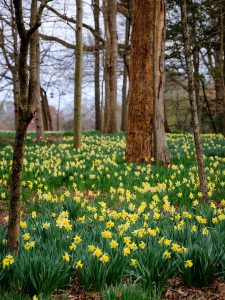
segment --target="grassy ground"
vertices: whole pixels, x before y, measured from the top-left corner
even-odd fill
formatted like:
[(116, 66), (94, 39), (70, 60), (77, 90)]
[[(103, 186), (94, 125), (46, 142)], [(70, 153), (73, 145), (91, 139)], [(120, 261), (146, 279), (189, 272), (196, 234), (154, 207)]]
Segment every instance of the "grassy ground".
[[(225, 274), (225, 155), (225, 139), (220, 135), (203, 135), (209, 193), (209, 203), (201, 203), (192, 135), (184, 134), (171, 134), (167, 136), (172, 159), (171, 165), (167, 167), (150, 165), (127, 164), (124, 159), (125, 139), (122, 134), (112, 136), (93, 133), (84, 133), (82, 140), (82, 147), (77, 151), (72, 148), (72, 137), (67, 133), (60, 133), (61, 138), (50, 138), (38, 143), (34, 143), (34, 134), (28, 133), (23, 178), (23, 210), (19, 253), (10, 257), (6, 247), (6, 239), (7, 219), (0, 227), (0, 299), (24, 299), (36, 296), (40, 299), (50, 299), (54, 290), (66, 290), (74, 278), (87, 290), (99, 291), (104, 299), (133, 299), (162, 299), (167, 279), (179, 274), (187, 286), (208, 286), (216, 274), (223, 278)], [(14, 134), (10, 132), (0, 132), (0, 208), (2, 212), (7, 211), (9, 197), (10, 169), (12, 154), (12, 141)]]

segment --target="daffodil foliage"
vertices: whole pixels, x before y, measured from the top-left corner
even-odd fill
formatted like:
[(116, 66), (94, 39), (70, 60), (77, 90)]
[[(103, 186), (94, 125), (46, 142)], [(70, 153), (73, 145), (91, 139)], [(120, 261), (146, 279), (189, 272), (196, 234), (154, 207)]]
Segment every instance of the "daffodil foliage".
[[(137, 284), (145, 293), (158, 296), (163, 292), (167, 279), (177, 274), (183, 277), (185, 283), (190, 286), (200, 286), (209, 284), (215, 274), (225, 275), (225, 139), (220, 135), (207, 134), (202, 136), (205, 155), (209, 203), (202, 203), (197, 171), (193, 139), (190, 134), (169, 134), (167, 137), (173, 162), (168, 166), (140, 165), (126, 163), (124, 158), (125, 148), (125, 137), (121, 135), (102, 135), (94, 133), (85, 133), (82, 138), (82, 147), (76, 151), (73, 147), (73, 138), (66, 134), (62, 142), (52, 142), (47, 139), (39, 143), (34, 144), (32, 134), (28, 134), (22, 181), (23, 190), (22, 194), (23, 206), (20, 225), (20, 247), (17, 255), (8, 253), (6, 240), (8, 215), (0, 226), (0, 291), (2, 295), (13, 290), (36, 297), (47, 297), (56, 289), (68, 289), (73, 277), (77, 278), (83, 287), (101, 291), (108, 286), (120, 286), (124, 281)], [(0, 196), (2, 211), (7, 212), (9, 200), (10, 173), (13, 147), (11, 143), (3, 143), (0, 152)]]

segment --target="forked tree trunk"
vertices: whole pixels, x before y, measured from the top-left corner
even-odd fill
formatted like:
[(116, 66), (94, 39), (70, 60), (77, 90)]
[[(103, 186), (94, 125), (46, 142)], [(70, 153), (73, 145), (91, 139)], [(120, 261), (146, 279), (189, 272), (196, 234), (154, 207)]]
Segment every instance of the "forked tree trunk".
[[(94, 74), (95, 82), (95, 130), (101, 130), (101, 115), (100, 96), (100, 48), (100, 44), (99, 39), (96, 35), (95, 40), (95, 48), (94, 52), (95, 58), (95, 76)], [(95, 31), (97, 35), (100, 35), (100, 19), (99, 21), (100, 13), (99, 0), (93, 0), (94, 15)]]
[(77, 22), (76, 25), (76, 56), (75, 77), (75, 83), (74, 104), (74, 147), (78, 149), (81, 145), (81, 104), (82, 82), (82, 64), (83, 54), (82, 33), (82, 25), (83, 13), (82, 0), (76, 0), (76, 12), (77, 10), (76, 17)]
[(131, 51), (129, 69), (129, 82), (130, 80), (128, 107), (128, 124), (125, 156), (127, 161), (132, 162), (145, 162), (150, 163), (151, 159), (152, 141), (153, 102), (154, 96), (153, 64), (153, 39), (154, 1), (150, 0), (143, 1), (139, 0), (135, 0), (133, 3), (133, 10), (131, 42)]
[(205, 172), (204, 157), (200, 136), (200, 131), (198, 119), (198, 114), (196, 100), (194, 93), (194, 78), (193, 69), (192, 56), (189, 31), (188, 24), (187, 11), (186, 0), (181, 0), (181, 15), (182, 31), (184, 43), (184, 49), (185, 53), (186, 65), (188, 80), (188, 90), (191, 109), (192, 121), (194, 136), (196, 154), (198, 167), (198, 172), (200, 184), (200, 187), (202, 195), (202, 200), (207, 200), (208, 193), (207, 190), (207, 185)]
[[(19, 227), (21, 208), (22, 173), (25, 143), (25, 139), (27, 128), (35, 113), (35, 95), (36, 83), (35, 79), (36, 69), (36, 63), (30, 65), (30, 79), (28, 76), (28, 68), (27, 64), (29, 43), (31, 37), (40, 25), (40, 21), (43, 10), (46, 5), (47, 1), (41, 3), (37, 16), (35, 17), (36, 23), (27, 30), (26, 30), (23, 18), (22, 0), (13, 0), (15, 11), (17, 28), (20, 38), (20, 50), (18, 62), (18, 68), (19, 88), (20, 92), (18, 100), (18, 121), (16, 125), (15, 141), (13, 153), (10, 195), (9, 221), (8, 226), (8, 242), (7, 244), (9, 251), (17, 251), (19, 246)], [(32, 6), (38, 1), (36, 0), (32, 0)]]
[(153, 50), (154, 80), (154, 123), (153, 127), (154, 137), (153, 142), (154, 156), (155, 164), (169, 164), (170, 160), (170, 156), (169, 151), (166, 140), (165, 127), (165, 109), (164, 100), (165, 70), (165, 45), (166, 23), (166, 0), (154, 0), (154, 33)]

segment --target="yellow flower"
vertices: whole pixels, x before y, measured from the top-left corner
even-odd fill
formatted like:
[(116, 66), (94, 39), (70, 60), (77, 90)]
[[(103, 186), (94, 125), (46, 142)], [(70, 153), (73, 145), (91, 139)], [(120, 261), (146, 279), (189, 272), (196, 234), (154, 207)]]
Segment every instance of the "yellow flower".
[(24, 244), (24, 249), (28, 251), (29, 250), (35, 247), (35, 241), (30, 241), (32, 242), (28, 242)]
[(105, 263), (109, 262), (109, 256), (107, 254), (103, 254), (99, 260)]
[(73, 243), (69, 246), (70, 250), (76, 250), (76, 245), (77, 244)]
[(33, 297), (33, 300), (38, 300), (38, 298), (35, 294)]
[(202, 231), (203, 236), (204, 235), (207, 235), (209, 232), (207, 228), (205, 226)]
[(13, 264), (14, 263), (14, 259), (12, 255), (8, 255), (3, 259), (2, 264), (3, 264), (3, 268), (5, 268)]
[(23, 235), (23, 239), (25, 240), (29, 240), (30, 238), (30, 233), (26, 233), (24, 234)]
[(23, 230), (24, 229), (28, 226), (27, 225), (26, 221), (20, 221), (20, 226)]
[(81, 260), (79, 260), (76, 264), (75, 268), (78, 269), (79, 268), (83, 268), (83, 264)]
[(139, 248), (144, 249), (146, 245), (142, 240), (140, 244), (139, 243)]
[(185, 268), (190, 268), (194, 265), (193, 264), (192, 260), (188, 260), (186, 261), (185, 262)]
[(95, 250), (95, 246), (93, 245), (88, 245), (88, 250), (89, 252), (93, 252)]
[(31, 216), (32, 214), (32, 218), (36, 218), (37, 216), (37, 215), (36, 211), (32, 211)]
[(118, 245), (117, 241), (113, 240), (109, 243), (111, 248), (116, 248)]
[(74, 242), (75, 243), (77, 244), (81, 242), (82, 240), (80, 236), (77, 235), (73, 238)]
[(62, 255), (63, 260), (69, 262), (70, 260), (70, 256), (66, 251), (63, 256)]
[(99, 257), (102, 255), (102, 252), (100, 248), (98, 246), (93, 253), (94, 256)]
[(112, 238), (112, 233), (109, 231), (104, 231), (102, 232), (101, 233), (102, 237), (105, 238)]
[(48, 229), (50, 227), (50, 223), (46, 222), (42, 224), (42, 228), (44, 229)]
[(136, 266), (137, 264), (137, 260), (135, 259), (131, 259), (131, 266)]
[(171, 254), (167, 249), (163, 254), (163, 258), (166, 259), (170, 259), (171, 258)]
[(191, 231), (192, 232), (196, 232), (197, 230), (197, 226), (193, 225), (192, 224)]
[(128, 256), (130, 253), (131, 252), (129, 247), (124, 247), (123, 252), (124, 256)]

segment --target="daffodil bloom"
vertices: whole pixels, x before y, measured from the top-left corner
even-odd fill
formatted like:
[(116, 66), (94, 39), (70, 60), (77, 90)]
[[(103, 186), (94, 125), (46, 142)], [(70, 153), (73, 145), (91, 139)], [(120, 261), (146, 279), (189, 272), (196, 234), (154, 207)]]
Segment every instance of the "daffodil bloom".
[(137, 260), (135, 259), (131, 259), (131, 266), (137, 266)]
[(44, 229), (48, 229), (50, 227), (50, 223), (46, 222), (42, 224), (42, 228)]
[(194, 265), (193, 264), (192, 260), (186, 260), (185, 263), (185, 268), (190, 268)]
[(81, 260), (79, 260), (76, 264), (75, 268), (78, 269), (79, 268), (83, 268), (83, 264)]
[(4, 268), (8, 267), (14, 263), (14, 259), (12, 255), (8, 255), (3, 259), (2, 263), (3, 267)]
[(102, 252), (100, 248), (98, 246), (93, 253), (94, 256), (99, 257), (102, 255)]
[(30, 238), (30, 233), (24, 233), (26, 234), (22, 234), (24, 235), (22, 236), (24, 240), (29, 240)]
[(171, 254), (167, 249), (163, 254), (163, 258), (166, 259), (170, 259), (171, 258)]
[(99, 260), (105, 263), (109, 262), (109, 256), (107, 254), (103, 254), (100, 258)]
[(110, 245), (110, 246), (112, 249), (118, 247), (118, 245), (117, 241), (113, 240), (109, 243)]
[(70, 256), (66, 251), (62, 257), (64, 261), (69, 262), (70, 260)]

